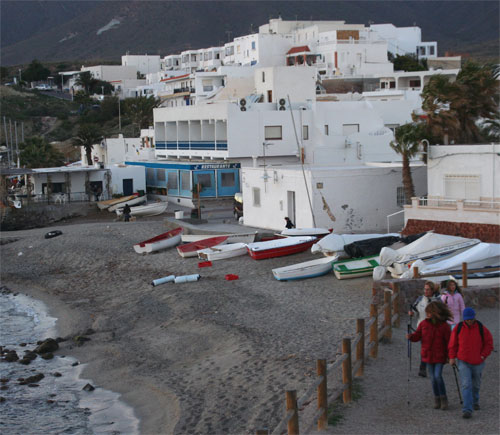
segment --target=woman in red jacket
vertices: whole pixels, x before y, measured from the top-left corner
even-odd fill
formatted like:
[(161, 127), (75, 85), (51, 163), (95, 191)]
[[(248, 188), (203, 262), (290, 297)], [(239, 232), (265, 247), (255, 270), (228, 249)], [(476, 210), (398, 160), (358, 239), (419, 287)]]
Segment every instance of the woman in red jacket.
[(426, 315), (426, 319), (421, 322), (415, 332), (406, 336), (410, 340), (415, 342), (422, 341), (421, 350), (421, 360), (426, 363), (431, 380), (435, 401), (434, 408), (444, 410), (448, 408), (448, 403), (444, 381), (442, 375), (443, 366), (447, 362), (448, 354), (448, 347), (451, 331), (450, 325), (446, 322), (452, 318), (452, 314), (446, 305), (439, 301), (434, 301), (429, 303), (425, 309)]

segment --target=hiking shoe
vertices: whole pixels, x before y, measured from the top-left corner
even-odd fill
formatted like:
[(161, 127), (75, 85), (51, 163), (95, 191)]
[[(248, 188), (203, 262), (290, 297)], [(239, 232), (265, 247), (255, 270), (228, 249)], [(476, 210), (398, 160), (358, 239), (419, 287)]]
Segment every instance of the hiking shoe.
[(480, 410), (480, 405), (478, 404), (474, 404), (473, 407), (474, 410)]
[(470, 419), (472, 417), (472, 413), (468, 411), (464, 411), (466, 412), (463, 412), (462, 417), (465, 419)]
[(418, 373), (418, 376), (423, 377), (427, 377), (426, 369), (424, 368), (422, 369), (420, 369)]
[(440, 409), (441, 407), (441, 397), (439, 396), (435, 396), (435, 400), (434, 409)]
[(441, 396), (441, 410), (447, 410), (448, 408), (448, 403), (447, 396)]

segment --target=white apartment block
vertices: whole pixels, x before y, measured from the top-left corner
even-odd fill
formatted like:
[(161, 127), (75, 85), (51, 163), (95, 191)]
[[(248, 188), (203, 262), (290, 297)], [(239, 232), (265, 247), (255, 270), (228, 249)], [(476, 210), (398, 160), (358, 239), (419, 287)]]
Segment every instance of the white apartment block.
[(131, 55), (127, 53), (126, 55), (122, 56), (122, 66), (131, 66), (135, 68), (141, 75), (145, 75), (159, 72), (161, 69), (161, 60), (159, 55)]

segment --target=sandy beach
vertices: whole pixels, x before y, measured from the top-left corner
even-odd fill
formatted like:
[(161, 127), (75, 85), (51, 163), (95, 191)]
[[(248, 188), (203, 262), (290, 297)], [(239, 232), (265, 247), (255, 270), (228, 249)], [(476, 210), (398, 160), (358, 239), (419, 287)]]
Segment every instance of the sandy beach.
[[(337, 281), (332, 274), (304, 281), (278, 282), (272, 276), (272, 268), (305, 261), (313, 257), (309, 252), (270, 260), (256, 261), (247, 256), (215, 262), (212, 267), (199, 269), (197, 258), (183, 259), (172, 249), (149, 255), (137, 255), (131, 245), (167, 230), (163, 219), (132, 222), (86, 222), (47, 228), (2, 233), (2, 239), (15, 238), (19, 240), (1, 246), (2, 268), (2, 283), (12, 290), (31, 295), (44, 301), (58, 320), (57, 327), (61, 337), (75, 336), (91, 328), (96, 332), (88, 337), (92, 339), (79, 348), (70, 340), (61, 344), (61, 350), (88, 364), (83, 374), (99, 386), (118, 392), (141, 420), (140, 432), (146, 434), (169, 433), (254, 433), (257, 428), (274, 428), (283, 415), (285, 389), (304, 390), (310, 383), (317, 358), (336, 359), (341, 338), (355, 332), (355, 318), (368, 316), (371, 297), (371, 278)], [(172, 274), (178, 275), (198, 273), (203, 277), (198, 282), (150, 286), (152, 279)], [(43, 235), (50, 229), (62, 229), (63, 235), (46, 240)], [(229, 273), (240, 275), (237, 281), (225, 281), (224, 276)]]

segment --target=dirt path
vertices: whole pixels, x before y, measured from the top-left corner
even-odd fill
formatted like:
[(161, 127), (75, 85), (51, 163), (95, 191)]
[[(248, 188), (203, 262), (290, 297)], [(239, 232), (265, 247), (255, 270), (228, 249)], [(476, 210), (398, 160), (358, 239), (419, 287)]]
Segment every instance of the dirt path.
[(328, 428), (328, 433), (343, 434), (494, 434), (500, 433), (499, 422), (499, 309), (483, 309), (478, 311), (477, 318), (490, 329), (493, 335), (495, 350), (487, 360), (483, 373), (480, 397), (481, 410), (474, 412), (472, 420), (463, 420), (453, 371), (448, 364), (443, 371), (449, 400), (449, 411), (433, 410), (433, 396), (429, 378), (417, 377), (420, 351), (420, 344), (412, 344), (412, 372), (408, 383), (408, 361), (407, 342), (405, 338), (406, 324), (393, 331), (392, 344), (380, 345), (378, 360), (370, 360), (366, 367), (364, 378), (360, 381), (361, 397), (353, 404), (341, 407), (343, 417), (337, 425)]

